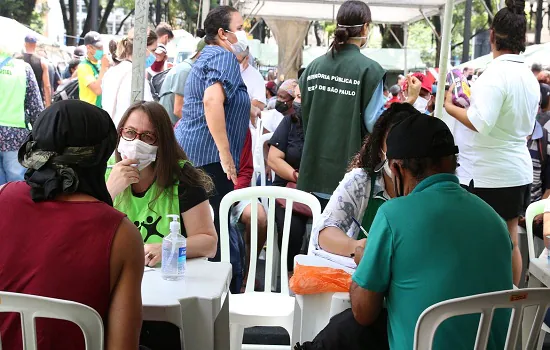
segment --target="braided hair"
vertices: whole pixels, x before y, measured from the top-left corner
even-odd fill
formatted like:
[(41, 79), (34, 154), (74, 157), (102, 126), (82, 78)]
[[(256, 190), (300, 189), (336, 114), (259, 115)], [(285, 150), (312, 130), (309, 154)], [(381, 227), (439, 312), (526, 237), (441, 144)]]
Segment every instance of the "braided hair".
[(525, 51), (526, 41), (526, 27), (527, 23), (525, 13), (525, 0), (506, 0), (506, 7), (502, 8), (496, 15), (493, 21), (491, 29), (493, 30), (495, 48), (499, 51), (509, 51), (516, 54)]
[(338, 53), (351, 37), (360, 37), (364, 24), (371, 24), (371, 12), (369, 7), (365, 2), (354, 0), (350, 0), (343, 3), (340, 8), (337, 15), (337, 26), (334, 33), (334, 39), (330, 46), (332, 57), (337, 53)]

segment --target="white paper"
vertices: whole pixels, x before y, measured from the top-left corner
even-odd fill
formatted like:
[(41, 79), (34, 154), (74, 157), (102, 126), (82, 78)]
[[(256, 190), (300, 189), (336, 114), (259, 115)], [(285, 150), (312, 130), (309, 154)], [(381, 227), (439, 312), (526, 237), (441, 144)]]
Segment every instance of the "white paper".
[(348, 268), (356, 269), (358, 267), (357, 266), (353, 258), (349, 257), (346, 257), (330, 253), (323, 250), (313, 250), (313, 254), (317, 256), (331, 261)]

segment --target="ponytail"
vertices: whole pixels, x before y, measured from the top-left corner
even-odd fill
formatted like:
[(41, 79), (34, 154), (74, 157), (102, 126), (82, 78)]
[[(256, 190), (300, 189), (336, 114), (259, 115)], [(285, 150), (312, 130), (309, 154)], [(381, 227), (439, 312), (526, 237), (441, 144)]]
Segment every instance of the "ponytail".
[(527, 23), (525, 13), (525, 0), (506, 0), (506, 7), (501, 9), (496, 15), (493, 21), (491, 29), (493, 30), (496, 50), (501, 51), (509, 51), (516, 54), (525, 51), (526, 41), (526, 31)]

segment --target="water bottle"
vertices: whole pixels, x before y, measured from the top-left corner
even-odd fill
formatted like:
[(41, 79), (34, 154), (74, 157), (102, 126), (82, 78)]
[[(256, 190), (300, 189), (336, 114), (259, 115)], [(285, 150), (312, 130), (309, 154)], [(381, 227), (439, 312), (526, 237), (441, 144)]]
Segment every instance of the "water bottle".
[(172, 218), (170, 225), (170, 234), (163, 238), (162, 247), (162, 257), (161, 274), (163, 279), (173, 281), (183, 279), (185, 270), (186, 258), (186, 238), (180, 234), (180, 230), (179, 215), (167, 215), (167, 217)]

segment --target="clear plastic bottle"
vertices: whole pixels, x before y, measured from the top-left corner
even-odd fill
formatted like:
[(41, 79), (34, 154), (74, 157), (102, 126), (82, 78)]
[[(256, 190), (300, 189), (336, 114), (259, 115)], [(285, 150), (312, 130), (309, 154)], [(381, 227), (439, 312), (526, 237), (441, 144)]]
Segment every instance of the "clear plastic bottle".
[(170, 225), (170, 234), (164, 237), (162, 245), (162, 261), (161, 270), (162, 278), (166, 280), (178, 280), (183, 279), (185, 270), (186, 260), (186, 238), (180, 234), (180, 230), (179, 215), (167, 215), (167, 217), (172, 218)]

